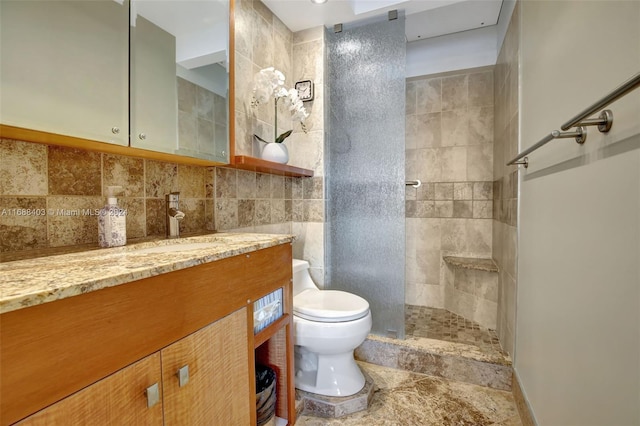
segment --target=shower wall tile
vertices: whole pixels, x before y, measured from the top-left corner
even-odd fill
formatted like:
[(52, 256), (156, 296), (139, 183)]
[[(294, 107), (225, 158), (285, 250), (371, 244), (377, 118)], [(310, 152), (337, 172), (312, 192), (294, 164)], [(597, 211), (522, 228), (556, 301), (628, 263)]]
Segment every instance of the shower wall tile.
[(494, 111), (493, 106), (488, 106), (490, 107), (469, 108), (468, 113), (469, 125), (468, 132), (468, 144), (472, 145), (491, 144), (494, 139)]
[(500, 270), (498, 277), (498, 298), (497, 330), (503, 350), (513, 355), (515, 335), (515, 314), (517, 279), (517, 216), (518, 194), (518, 167), (506, 166), (506, 162), (517, 154), (519, 118), (518, 102), (519, 70), (519, 18), (521, 3), (517, 1), (497, 61), (493, 87), (495, 103), (494, 122), (494, 133), (495, 137), (494, 150), (492, 205), (493, 213), (493, 257)]
[(459, 183), (454, 183), (454, 200), (469, 200), (473, 198), (473, 191), (475, 183), (471, 182), (463, 182)]
[(511, 204), (494, 201), (494, 144), (495, 102), (494, 67), (486, 67), (478, 69), (462, 70), (454, 74), (428, 76), (412, 78), (408, 81), (406, 118), (407, 128), (406, 179), (421, 179), (421, 188), (407, 190), (406, 207), (407, 239), (406, 248), (407, 258), (406, 275), (407, 303), (425, 306), (453, 309), (457, 312), (495, 325), (497, 314), (497, 301), (480, 297), (473, 279), (470, 285), (475, 289), (469, 292), (447, 289), (447, 281), (454, 282), (453, 274), (442, 260), (443, 255), (470, 257), (490, 257), (492, 253), (493, 235), (492, 224), (498, 203), (501, 210), (511, 211)]
[(472, 217), (478, 219), (493, 219), (493, 202), (489, 200), (481, 201), (472, 201)]
[(442, 111), (448, 111), (458, 109), (466, 108), (468, 101), (468, 82), (469, 78), (467, 74), (458, 75), (442, 78)]
[(451, 148), (444, 148), (438, 151), (439, 156), (438, 160), (441, 170), (440, 180), (450, 182), (456, 182), (469, 180), (473, 179), (469, 176), (469, 162), (473, 162), (473, 158), (469, 158), (470, 154), (469, 150), (474, 147), (453, 147)]
[(0, 195), (47, 195), (48, 191), (47, 156), (47, 146), (45, 145), (6, 139), (0, 139)]
[(478, 73), (473, 73), (469, 75), (468, 86), (468, 105), (471, 107), (486, 106), (494, 106), (494, 72), (490, 71)]
[(469, 145), (470, 126), (469, 113), (466, 109), (460, 109), (444, 111), (442, 114), (441, 128), (442, 134), (442, 146), (464, 146)]
[(443, 111), (442, 104), (442, 79), (435, 79), (419, 80), (416, 82), (417, 92), (417, 96), (416, 105), (418, 113), (426, 113), (439, 112)]
[(467, 164), (466, 171), (466, 176), (467, 180), (476, 181), (486, 181), (492, 179), (493, 165), (493, 146), (488, 144), (477, 146), (471, 146), (467, 148), (466, 157)]
[(411, 129), (415, 132), (416, 148), (432, 148), (444, 145), (443, 138), (443, 127), (442, 123), (443, 117), (443, 113), (437, 112), (436, 113), (420, 114), (415, 115), (415, 130)]
[(406, 99), (405, 106), (405, 114), (408, 118), (410, 116), (414, 116), (417, 112), (416, 108), (417, 106), (417, 89), (418, 81), (407, 81), (405, 88), (405, 95)]

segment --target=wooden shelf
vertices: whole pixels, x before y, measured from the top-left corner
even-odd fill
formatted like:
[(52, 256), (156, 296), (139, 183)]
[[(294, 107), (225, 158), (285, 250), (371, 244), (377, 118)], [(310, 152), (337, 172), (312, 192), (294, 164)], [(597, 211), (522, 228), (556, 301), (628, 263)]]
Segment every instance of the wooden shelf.
[(258, 347), (268, 340), (285, 325), (289, 324), (290, 320), (290, 314), (283, 314), (283, 315), (264, 329), (257, 333), (254, 337), (254, 347), (257, 348)]
[(267, 161), (259, 158), (241, 155), (233, 157), (233, 163), (226, 167), (272, 174), (296, 177), (311, 177), (315, 174), (312, 170), (300, 168), (294, 166)]

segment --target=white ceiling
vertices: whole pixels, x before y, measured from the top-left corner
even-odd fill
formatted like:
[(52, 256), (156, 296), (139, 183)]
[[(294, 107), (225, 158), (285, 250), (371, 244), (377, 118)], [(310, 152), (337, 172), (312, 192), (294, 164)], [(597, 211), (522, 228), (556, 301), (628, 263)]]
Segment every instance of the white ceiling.
[(358, 24), (376, 20), (385, 19), (389, 11), (396, 10), (406, 18), (406, 34), (408, 42), (497, 24), (503, 0), (329, 0), (324, 4), (314, 4), (309, 0), (262, 0), (265, 5), (275, 14), (294, 32), (323, 25), (330, 28), (337, 24)]

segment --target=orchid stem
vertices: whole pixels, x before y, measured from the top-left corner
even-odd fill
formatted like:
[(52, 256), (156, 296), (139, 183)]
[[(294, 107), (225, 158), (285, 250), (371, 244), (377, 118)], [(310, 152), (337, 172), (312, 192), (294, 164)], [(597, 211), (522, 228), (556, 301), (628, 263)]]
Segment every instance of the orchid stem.
[(275, 97), (274, 106), (275, 115), (274, 126), (274, 142), (276, 141), (278, 137), (277, 128), (277, 114), (278, 116), (277, 109), (277, 105), (278, 99), (279, 98)]

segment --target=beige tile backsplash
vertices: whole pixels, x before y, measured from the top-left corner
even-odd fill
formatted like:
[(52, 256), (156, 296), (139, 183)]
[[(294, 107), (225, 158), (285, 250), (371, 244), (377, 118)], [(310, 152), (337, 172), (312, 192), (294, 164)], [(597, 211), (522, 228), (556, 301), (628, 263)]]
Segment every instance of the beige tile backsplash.
[[(136, 158), (12, 140), (1, 139), (0, 147), (0, 251), (4, 252), (97, 243), (98, 226), (95, 211), (106, 204), (107, 186), (123, 186), (124, 193), (118, 197), (118, 204), (127, 210), (127, 237), (131, 239), (165, 234), (165, 194), (174, 191), (181, 191), (180, 205), (187, 217), (180, 225), (183, 233), (201, 232), (213, 229), (213, 175), (204, 167), (180, 165)], [(207, 210), (207, 200), (211, 202)]]

